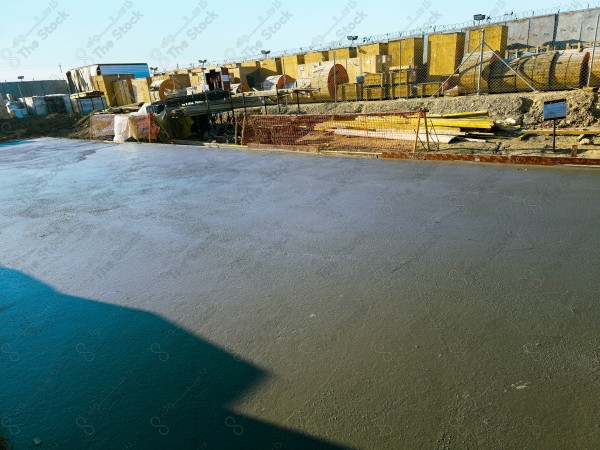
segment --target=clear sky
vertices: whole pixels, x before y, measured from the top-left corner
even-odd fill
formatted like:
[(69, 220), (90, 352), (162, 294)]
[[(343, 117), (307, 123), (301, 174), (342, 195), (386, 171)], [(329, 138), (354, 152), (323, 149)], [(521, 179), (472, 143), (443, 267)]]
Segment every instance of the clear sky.
[[(305, 0), (292, 2), (281, 0), (254, 0), (219, 2), (212, 0), (163, 1), (119, 0), (88, 1), (74, 0), (27, 0), (19, 2), (4, 0), (0, 2), (2, 29), (0, 36), (0, 81), (15, 80), (21, 74), (27, 79), (62, 78), (60, 63), (63, 72), (70, 68), (95, 63), (116, 63), (143, 62), (161, 68), (187, 67), (201, 59), (212, 61), (256, 55), (263, 49), (275, 51), (309, 46), (314, 43), (344, 40), (348, 34), (364, 37), (418, 28), (422, 26), (455, 24), (467, 21), (476, 13), (497, 16), (529, 10), (541, 10), (561, 5), (542, 0), (497, 0), (481, 3), (476, 8), (471, 0), (417, 0), (410, 2), (395, 0)], [(597, 6), (599, 2), (582, 2), (571, 0), (562, 4), (564, 10)]]

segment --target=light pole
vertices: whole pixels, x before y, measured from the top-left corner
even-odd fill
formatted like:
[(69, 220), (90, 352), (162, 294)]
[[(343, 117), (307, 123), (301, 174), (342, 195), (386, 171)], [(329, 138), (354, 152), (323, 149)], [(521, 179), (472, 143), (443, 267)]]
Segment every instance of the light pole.
[(350, 42), (350, 49), (352, 49), (354, 43), (358, 38), (358, 36), (347, 36), (347, 39), (352, 42)]
[[(356, 40), (358, 40), (358, 36), (356, 36), (348, 35), (347, 38), (350, 42), (350, 46), (349, 49), (351, 50), (353, 47)], [(361, 77), (363, 75), (362, 62), (362, 56), (359, 56), (360, 74)]]
[[(481, 81), (483, 61), (483, 56), (485, 41), (485, 28), (481, 28), (480, 33), (481, 31), (480, 38), (481, 42), (480, 43), (480, 59), (479, 63), (478, 76), (477, 95), (480, 95), (481, 89)], [(476, 20), (479, 26), (481, 26), (482, 21), (486, 19), (486, 15), (481, 14), (477, 14), (473, 16), (475, 22)]]
[[(270, 50), (261, 50), (261, 54), (263, 55), (263, 62), (265, 58), (266, 59), (271, 52)], [(261, 75), (262, 63), (259, 68), (259, 80), (262, 80), (262, 73)], [(263, 85), (263, 81), (260, 81), (261, 90), (262, 89), (264, 89)], [(266, 80), (266, 77), (265, 78)]]
[(24, 76), (18, 76), (17, 78), (19, 79), (21, 83), (19, 83), (18, 86), (19, 91), (20, 95), (20, 98), (23, 98), (23, 96), (21, 88), (21, 84), (23, 82), (24, 78)]

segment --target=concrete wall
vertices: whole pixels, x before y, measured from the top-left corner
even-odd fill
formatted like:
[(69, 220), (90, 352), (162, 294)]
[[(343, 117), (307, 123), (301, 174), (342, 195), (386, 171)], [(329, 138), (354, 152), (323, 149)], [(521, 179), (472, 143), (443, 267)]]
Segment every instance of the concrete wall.
[(66, 80), (42, 80), (38, 81), (8, 82), (0, 82), (0, 96), (4, 98), (7, 94), (11, 94), (14, 98), (23, 97), (39, 96), (51, 94), (69, 94)]
[(532, 47), (546, 45), (556, 45), (563, 48), (566, 43), (572, 42), (593, 40), (596, 23), (596, 18), (600, 13), (600, 7), (583, 11), (570, 12), (527, 18), (502, 23), (508, 26), (508, 48), (515, 48)]
[(558, 42), (567, 42), (572, 40), (593, 41), (596, 24), (597, 15), (600, 14), (600, 9), (596, 9), (583, 12), (563, 13), (558, 16), (556, 40)]

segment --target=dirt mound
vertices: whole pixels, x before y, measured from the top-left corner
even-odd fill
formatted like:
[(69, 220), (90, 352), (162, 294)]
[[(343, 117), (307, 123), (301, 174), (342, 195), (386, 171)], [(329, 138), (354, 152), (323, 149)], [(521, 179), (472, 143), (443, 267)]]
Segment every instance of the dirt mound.
[(0, 142), (12, 141), (40, 137), (70, 137), (74, 126), (82, 116), (77, 115), (57, 114), (53, 114), (45, 116), (31, 116), (21, 119), (0, 120)]

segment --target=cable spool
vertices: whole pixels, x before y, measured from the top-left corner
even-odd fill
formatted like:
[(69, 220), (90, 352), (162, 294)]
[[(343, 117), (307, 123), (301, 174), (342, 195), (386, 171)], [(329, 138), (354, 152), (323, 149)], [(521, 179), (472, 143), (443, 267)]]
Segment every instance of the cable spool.
[[(552, 89), (551, 82), (551, 75), (554, 71), (556, 60), (558, 56), (558, 52), (551, 52), (526, 56), (520, 58), (510, 63), (511, 67), (515, 68), (520, 75), (532, 86), (537, 90), (546, 91)], [(516, 89), (520, 92), (531, 91), (531, 89), (520, 77), (515, 77)]]
[(231, 84), (230, 89), (231, 92), (236, 93), (249, 92), (253, 90), (250, 87), (247, 83), (237, 83), (235, 84)]
[(551, 88), (557, 90), (577, 89), (587, 84), (587, 79), (588, 75), (590, 54), (588, 52), (572, 51), (568, 51), (559, 55), (555, 62), (554, 74), (550, 84)]
[(458, 86), (461, 94), (475, 93), (478, 91), (479, 79), (479, 71), (480, 63), (482, 60), (480, 90), (484, 93), (489, 93), (489, 84), (492, 65), (498, 60), (498, 56), (493, 52), (483, 52), (483, 58), (481, 58), (481, 53), (474, 53), (464, 58), (459, 74)]
[(182, 85), (175, 80), (170, 79), (161, 80), (155, 81), (150, 85), (150, 97), (152, 101), (156, 101), (163, 100), (166, 98), (175, 94), (177, 90), (182, 88)]
[(311, 98), (315, 100), (327, 101), (335, 99), (335, 85), (338, 86), (349, 82), (349, 78), (346, 69), (341, 64), (335, 64), (335, 71), (338, 72), (334, 74), (334, 62), (326, 62), (317, 67), (313, 71), (310, 87), (320, 89), (311, 94)]
[[(589, 70), (591, 72), (590, 77), (590, 81), (589, 85), (593, 87), (600, 87), (600, 54), (596, 48), (596, 52), (594, 55), (594, 59), (588, 64)], [(587, 79), (586, 84), (587, 86)]]
[(282, 89), (287, 85), (294, 82), (296, 80), (290, 76), (286, 75), (273, 75), (275, 76), (270, 76), (266, 78), (266, 79), (262, 84), (262, 90), (267, 91), (269, 90)]

